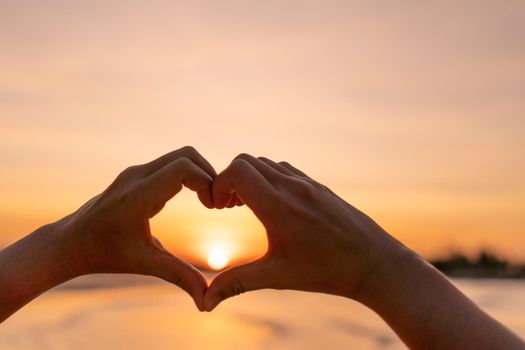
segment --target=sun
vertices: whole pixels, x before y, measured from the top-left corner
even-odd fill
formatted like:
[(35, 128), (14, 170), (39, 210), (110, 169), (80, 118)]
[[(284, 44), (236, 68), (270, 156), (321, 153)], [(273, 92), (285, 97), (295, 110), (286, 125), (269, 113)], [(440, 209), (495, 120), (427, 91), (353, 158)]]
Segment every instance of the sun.
[(229, 255), (226, 249), (217, 246), (215, 247), (214, 247), (209, 251), (207, 260), (209, 267), (213, 269), (214, 270), (220, 270), (227, 266), (229, 262)]

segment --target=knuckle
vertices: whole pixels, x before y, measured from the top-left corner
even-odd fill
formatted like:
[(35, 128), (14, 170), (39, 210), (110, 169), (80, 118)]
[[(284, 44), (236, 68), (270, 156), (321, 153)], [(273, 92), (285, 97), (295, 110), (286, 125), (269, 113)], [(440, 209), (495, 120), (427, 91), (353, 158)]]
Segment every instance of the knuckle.
[(181, 153), (185, 154), (186, 155), (194, 155), (198, 154), (197, 150), (192, 146), (190, 145), (186, 145), (188, 146), (185, 146), (180, 149)]
[(285, 161), (281, 161), (277, 163), (284, 166), (291, 166), (289, 162)]
[(236, 157), (232, 162), (230, 166), (233, 172), (243, 172), (248, 166), (249, 168), (249, 164), (245, 159), (237, 157)]
[(193, 163), (189, 158), (185, 157), (182, 157), (173, 162), (172, 166), (176, 169), (186, 170), (190, 169), (193, 165)]
[(315, 197), (317, 193), (317, 188), (314, 183), (310, 182), (312, 181), (300, 180), (302, 181), (299, 181), (297, 186), (295, 186), (295, 193), (302, 198), (307, 199), (311, 199)]
[(137, 165), (134, 165), (130, 166), (125, 169), (118, 175), (117, 180), (124, 180), (124, 181), (134, 177), (138, 172), (140, 168), (141, 167)]
[(241, 294), (245, 292), (246, 291), (240, 278), (238, 277), (233, 277), (232, 282), (230, 286), (230, 292), (231, 296), (233, 296)]
[(237, 155), (234, 159), (235, 160), (239, 159), (248, 160), (253, 159), (254, 157), (247, 153), (241, 153)]

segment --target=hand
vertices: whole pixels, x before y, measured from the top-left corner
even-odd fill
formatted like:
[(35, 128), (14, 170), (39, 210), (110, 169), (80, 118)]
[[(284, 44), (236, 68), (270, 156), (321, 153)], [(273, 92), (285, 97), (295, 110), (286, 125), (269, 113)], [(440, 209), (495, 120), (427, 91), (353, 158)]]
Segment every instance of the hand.
[(207, 284), (201, 273), (193, 267), (167, 252), (150, 232), (149, 219), (157, 214), (164, 206), (166, 202), (181, 190), (183, 185), (196, 192), (201, 202), (208, 208), (212, 208), (211, 185), (216, 173), (210, 164), (193, 148), (186, 147), (165, 155), (147, 164), (131, 167), (123, 171), (105, 191), (88, 202), (74, 213), (54, 224), (56, 231), (61, 233), (59, 241), (64, 251), (60, 251), (56, 256), (63, 260), (72, 255), (69, 251), (73, 248), (75, 255), (73, 259), (68, 259), (65, 268), (69, 269), (72, 276), (94, 273), (130, 273), (156, 276), (179, 286), (192, 296), (197, 306), (202, 310), (203, 297)]
[(383, 262), (383, 256), (402, 248), (401, 244), (389, 235), (371, 219), (336, 195), (331, 190), (315, 181), (288, 163), (277, 163), (265, 158), (255, 158), (243, 153), (233, 161), (230, 166), (217, 176), (213, 185), (213, 195), (215, 207), (222, 208), (229, 204), (233, 193), (252, 210), (266, 228), (268, 239), (268, 251), (263, 257), (253, 262), (227, 270), (217, 275), (205, 295), (205, 307), (209, 312), (222, 300), (246, 291), (265, 288), (301, 290), (341, 295), (357, 299), (366, 291)]

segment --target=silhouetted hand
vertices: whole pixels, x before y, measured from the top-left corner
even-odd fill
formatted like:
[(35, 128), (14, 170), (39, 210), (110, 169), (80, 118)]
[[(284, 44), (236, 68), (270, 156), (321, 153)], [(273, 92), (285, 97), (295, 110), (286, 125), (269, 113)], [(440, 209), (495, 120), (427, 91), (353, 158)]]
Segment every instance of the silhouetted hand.
[(268, 251), (262, 258), (248, 264), (231, 268), (217, 275), (206, 292), (204, 301), (205, 309), (209, 311), (226, 298), (247, 291), (265, 288), (302, 290), (339, 295), (354, 299), (371, 308), (381, 316), (411, 349), (523, 349), (525, 345), (522, 340), (484, 312), (456, 288), (447, 278), (416, 254), (393, 238), (368, 217), (329, 190), (286, 162), (277, 163), (265, 158), (257, 158), (244, 154), (239, 156), (221, 173), (216, 177), (213, 186), (213, 196), (215, 207), (222, 208), (233, 201), (247, 204), (267, 229)]
[(231, 268), (217, 275), (206, 293), (205, 304), (207, 310), (211, 310), (222, 300), (246, 291), (265, 288), (286, 289), (321, 292), (358, 298), (374, 280), (375, 273), (382, 262), (382, 255), (394, 246), (402, 246), (364, 214), (334, 194), (331, 190), (315, 181), (288, 163), (277, 163), (265, 158), (256, 158), (243, 153), (217, 176), (213, 185), (213, 195), (216, 208), (223, 208), (229, 201), (233, 192), (249, 207), (265, 226), (268, 238), (268, 252), (261, 258), (248, 264)]
[[(61, 232), (61, 239), (66, 242), (68, 247), (78, 247), (74, 253), (78, 255), (73, 262), (69, 258), (67, 268), (71, 270), (71, 275), (80, 275), (92, 273), (130, 273), (156, 276), (179, 286), (190, 294), (199, 308), (202, 308), (203, 295), (207, 285), (205, 279), (198, 270), (166, 251), (150, 232), (149, 219), (157, 214), (164, 206), (166, 202), (181, 190), (183, 185), (196, 192), (201, 202), (210, 209), (213, 205), (211, 194), (211, 184), (216, 174), (211, 165), (193, 148), (186, 147), (165, 155), (147, 164), (131, 167), (123, 171), (105, 191), (88, 202), (77, 211), (55, 224), (55, 229)], [(64, 251), (61, 256), (70, 256)]]

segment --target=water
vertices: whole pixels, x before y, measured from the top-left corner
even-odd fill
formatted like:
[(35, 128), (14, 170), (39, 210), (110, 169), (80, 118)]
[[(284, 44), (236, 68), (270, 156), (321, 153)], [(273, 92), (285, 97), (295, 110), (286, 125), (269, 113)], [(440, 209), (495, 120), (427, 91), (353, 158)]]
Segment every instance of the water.
[[(377, 315), (359, 304), (348, 299), (318, 294), (268, 290), (248, 293), (227, 301), (211, 313), (199, 313), (190, 298), (173, 286), (158, 280), (128, 276), (89, 276), (49, 292), (27, 306), (0, 326), (0, 349), (9, 349), (230, 349), (346, 349), (350, 348), (367, 349), (405, 349), (403, 345), (394, 334)], [(521, 336), (525, 337), (525, 281), (489, 280), (454, 280), (456, 284), (483, 308)]]

